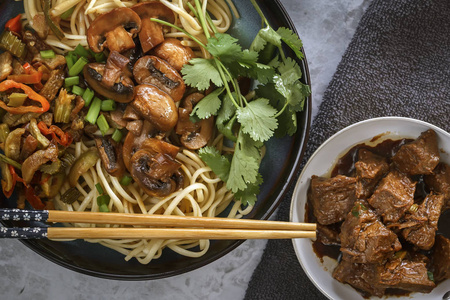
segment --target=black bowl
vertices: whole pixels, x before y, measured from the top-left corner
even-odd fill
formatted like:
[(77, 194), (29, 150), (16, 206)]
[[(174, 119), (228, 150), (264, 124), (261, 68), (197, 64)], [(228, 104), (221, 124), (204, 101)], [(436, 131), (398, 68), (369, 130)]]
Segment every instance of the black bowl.
[[(66, 268), (82, 273), (93, 276), (111, 279), (130, 280), (142, 280), (163, 278), (176, 275), (199, 268), (225, 255), (240, 245), (243, 241), (211, 241), (210, 249), (205, 255), (199, 258), (187, 258), (165, 249), (161, 258), (153, 261), (147, 265), (142, 265), (136, 260), (125, 261), (123, 255), (103, 246), (79, 240), (70, 242), (58, 242), (42, 239), (44, 240), (21, 240), (24, 244), (37, 253), (50, 260)], [(258, 219), (268, 219), (283, 199), (295, 176), (298, 172), (308, 136), (311, 117), (311, 97), (307, 98), (304, 110), (298, 114), (298, 131), (293, 137), (273, 138), (267, 143), (267, 152), (262, 162), (260, 171), (263, 176), (264, 182), (257, 203), (252, 212), (245, 218)], [(234, 1), (242, 17), (234, 22), (230, 33), (239, 38), (242, 45), (247, 48), (262, 25), (259, 16), (249, 1)], [(277, 1), (259, 1), (259, 5), (273, 28), (287, 27), (295, 31), (294, 26), (282, 5)], [(23, 11), (22, 2), (6, 1), (0, 4), (1, 26), (10, 18)], [(310, 85), (310, 79), (306, 59), (298, 61), (303, 73), (302, 82)], [(0, 203), (0, 207), (11, 208), (15, 206), (15, 199), (6, 199), (3, 194)], [(39, 224), (4, 222), (4, 226), (38, 226), (44, 224)], [(291, 58), (296, 56), (290, 53)]]

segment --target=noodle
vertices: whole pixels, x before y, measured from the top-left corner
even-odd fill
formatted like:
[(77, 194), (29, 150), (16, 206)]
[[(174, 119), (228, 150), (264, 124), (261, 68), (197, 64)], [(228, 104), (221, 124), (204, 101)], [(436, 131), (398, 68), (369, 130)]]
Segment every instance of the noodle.
[[(239, 200), (232, 204), (233, 195), (224, 184), (200, 158), (196, 152), (184, 149), (176, 155), (176, 160), (181, 163), (180, 171), (184, 178), (184, 188), (162, 198), (149, 196), (135, 182), (124, 187), (116, 177), (110, 175), (103, 167), (100, 158), (88, 171), (81, 175), (79, 182), (75, 188), (81, 193), (82, 198), (70, 204), (61, 201), (61, 196), (71, 187), (67, 181), (63, 184), (60, 192), (54, 199), (54, 204), (57, 209), (69, 211), (86, 211), (99, 212), (97, 200), (99, 193), (95, 185), (100, 184), (105, 193), (111, 197), (107, 208), (112, 212), (173, 215), (186, 216), (216, 216), (229, 210), (226, 215), (230, 218), (240, 218), (250, 212), (253, 207), (248, 205), (244, 210)], [(69, 19), (61, 22), (61, 29), (66, 37), (60, 41), (51, 31), (45, 41), (50, 46), (58, 53), (65, 53), (73, 50), (79, 43), (84, 47), (88, 46), (86, 34), (91, 22), (99, 15), (118, 7), (131, 7), (140, 1), (132, 0), (54, 0), (50, 14), (56, 18), (73, 7), (73, 12)], [(200, 240), (122, 239), (118, 240), (106, 239), (87, 239), (88, 242), (97, 243), (123, 254), (127, 261), (134, 258), (144, 265), (162, 256), (163, 249), (168, 248), (181, 255), (189, 257), (200, 257), (208, 251), (210, 244), (209, 240)], [(175, 23), (204, 44), (207, 40), (200, 23), (189, 9), (186, 0), (161, 0), (160, 2), (175, 12)], [(218, 32), (226, 32), (231, 25), (233, 15), (239, 17), (236, 8), (230, 0), (204, 0), (201, 7), (202, 11), (209, 14)], [(204, 57), (209, 57), (209, 53), (184, 33), (169, 27), (165, 32), (165, 37), (174, 37), (180, 39), (182, 44), (193, 48), (195, 53), (199, 53)], [(33, 25), (33, 18), (38, 14), (44, 14), (39, 0), (24, 0), (25, 11), (23, 24)], [(94, 146), (94, 140), (74, 143), (66, 150), (77, 158)], [(223, 147), (223, 135), (219, 135), (209, 143), (222, 152), (232, 152), (233, 148)], [(71, 224), (77, 227), (119, 227), (119, 225), (77, 224)], [(194, 1), (189, 0), (191, 5), (195, 6)], [(93, 135), (101, 135), (99, 130)], [(206, 24), (211, 32), (210, 24)]]

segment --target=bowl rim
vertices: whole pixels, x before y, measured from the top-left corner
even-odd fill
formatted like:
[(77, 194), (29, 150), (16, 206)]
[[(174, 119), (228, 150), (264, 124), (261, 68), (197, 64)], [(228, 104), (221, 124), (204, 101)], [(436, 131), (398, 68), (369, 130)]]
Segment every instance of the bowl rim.
[[(131, 281), (138, 281), (159, 279), (171, 277), (189, 272), (198, 269), (211, 263), (226, 255), (243, 243), (246, 240), (238, 240), (231, 244), (223, 250), (212, 256), (199, 262), (196, 262), (186, 267), (176, 270), (163, 272), (156, 274), (113, 274), (89, 269), (71, 264), (56, 257), (39, 245), (29, 240), (18, 240), (23, 244), (42, 257), (58, 265), (70, 270), (83, 274), (95, 277), (114, 280)], [(295, 176), (299, 172), (303, 156), (305, 152), (310, 130), (312, 109), (312, 94), (305, 98), (304, 111), (297, 113), (297, 116), (303, 115), (304, 123), (299, 125), (298, 129), (295, 135), (298, 139), (299, 149), (292, 158), (293, 166), (285, 173), (286, 181), (282, 183), (282, 187), (270, 206), (262, 215), (261, 220), (268, 219), (274, 212), (281, 203), (281, 201), (286, 195), (290, 188), (294, 183)], [(299, 34), (292, 20), (284, 7), (279, 0), (273, 0), (272, 3), (264, 4), (276, 7), (283, 19), (283, 23), (294, 32)], [(300, 66), (303, 72), (303, 82), (311, 87), (310, 75), (305, 52), (303, 47), (300, 49), (304, 56), (302, 60), (295, 59)], [(0, 7), (7, 6), (5, 1)], [(0, 220), (3, 225), (7, 226), (4, 222)]]
[[(319, 146), (310, 157), (304, 166), (297, 180), (291, 199), (289, 217), (289, 221), (293, 223), (294, 213), (294, 209), (297, 201), (296, 196), (298, 196), (300, 183), (309, 166), (321, 150), (327, 146), (331, 141), (350, 130), (352, 130), (356, 127), (369, 123), (376, 123), (382, 121), (397, 121), (409, 123), (419, 124), (434, 130), (444, 135), (450, 140), (450, 133), (439, 127), (430, 123), (420, 120), (408, 117), (390, 116), (386, 116), (384, 117), (379, 117), (363, 120), (352, 124), (336, 132)], [(296, 243), (295, 239), (292, 239), (292, 244), (297, 258), (303, 270), (314, 285), (323, 295), (330, 299), (334, 299), (313, 277), (313, 276), (300, 257), (300, 251), (299, 247)], [(345, 151), (357, 143), (367, 141), (373, 137), (369, 136), (367, 138), (356, 142), (344, 149), (341, 151)], [(340, 151), (336, 156), (331, 159), (335, 160), (341, 153)], [(344, 283), (342, 283), (335, 281), (341, 285)], [(391, 130), (395, 132), (395, 129)], [(382, 135), (382, 132), (378, 133)], [(407, 299), (413, 299), (412, 297)]]

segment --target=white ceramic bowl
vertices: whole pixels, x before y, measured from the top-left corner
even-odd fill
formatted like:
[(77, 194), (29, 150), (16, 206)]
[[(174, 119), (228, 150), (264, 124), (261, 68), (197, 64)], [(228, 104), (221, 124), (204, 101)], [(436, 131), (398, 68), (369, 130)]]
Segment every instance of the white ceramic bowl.
[[(383, 134), (383, 139), (378, 139), (377, 143), (381, 142), (385, 138), (416, 138), (424, 131), (431, 128), (437, 133), (439, 149), (444, 150), (441, 154), (441, 160), (450, 164), (450, 134), (434, 125), (414, 119), (398, 117), (383, 117), (363, 121), (345, 128), (335, 134), (319, 147), (306, 164), (298, 180), (293, 194), (290, 211), (290, 221), (295, 222), (304, 222), (305, 206), (307, 199), (307, 192), (310, 181), (311, 175), (325, 175), (330, 171), (338, 157), (346, 153), (352, 146), (369, 141), (374, 137)], [(293, 239), (294, 249), (301, 265), (309, 278), (324, 295), (333, 300), (365, 299), (348, 284), (343, 284), (332, 278), (332, 272), (337, 264), (335, 260), (324, 257), (323, 264), (313, 251), (312, 246), (312, 241), (308, 239)], [(437, 286), (430, 294), (414, 293), (404, 297), (395, 297), (395, 299), (442, 299), (443, 294), (450, 289), (450, 278)]]

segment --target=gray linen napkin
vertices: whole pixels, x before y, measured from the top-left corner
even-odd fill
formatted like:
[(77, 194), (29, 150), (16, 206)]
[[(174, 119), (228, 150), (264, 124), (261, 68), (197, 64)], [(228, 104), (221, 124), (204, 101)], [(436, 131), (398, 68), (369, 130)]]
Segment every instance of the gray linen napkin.
[[(337, 131), (353, 123), (374, 117), (389, 116), (399, 116), (416, 118), (433, 124), (447, 131), (450, 131), (450, 0), (374, 0), (362, 18), (353, 38), (340, 63), (335, 74), (326, 91), (318, 113), (313, 123), (303, 165), (319, 145)], [(253, 275), (246, 293), (245, 299), (321, 299), (325, 298), (306, 276), (297, 260), (291, 240), (272, 240), (268, 243), (261, 260)], [(292, 188), (282, 202), (276, 219), (285, 221), (289, 219), (289, 209), (292, 192)]]

